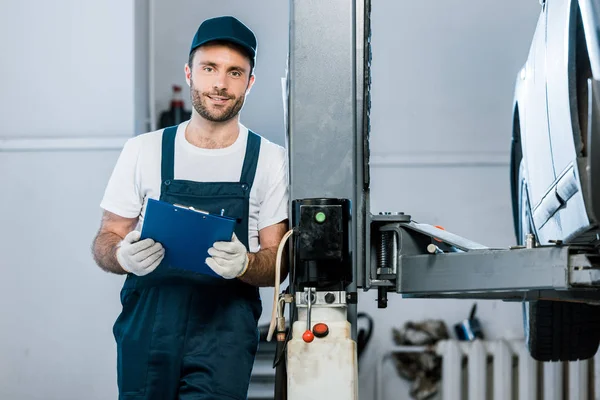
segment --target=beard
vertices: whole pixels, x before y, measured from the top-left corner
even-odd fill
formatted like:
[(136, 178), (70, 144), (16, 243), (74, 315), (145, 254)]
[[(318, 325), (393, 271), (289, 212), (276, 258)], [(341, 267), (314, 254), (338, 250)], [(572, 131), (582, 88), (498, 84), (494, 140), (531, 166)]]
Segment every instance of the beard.
[[(202, 93), (198, 90), (195, 87), (191, 79), (190, 86), (191, 98), (194, 109), (205, 119), (212, 122), (225, 122), (235, 117), (243, 107), (245, 99), (245, 94), (237, 98), (225, 91), (209, 93), (205, 92)], [(229, 98), (227, 106), (217, 107), (208, 104), (209, 100), (207, 98), (209, 95)]]

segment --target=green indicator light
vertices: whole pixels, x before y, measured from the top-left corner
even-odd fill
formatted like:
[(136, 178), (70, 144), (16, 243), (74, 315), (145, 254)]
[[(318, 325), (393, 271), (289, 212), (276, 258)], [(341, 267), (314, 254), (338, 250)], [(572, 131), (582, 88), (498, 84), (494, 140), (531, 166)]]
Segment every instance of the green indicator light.
[(315, 216), (316, 221), (319, 223), (323, 223), (325, 221), (326, 217), (325, 213), (323, 212), (318, 212)]

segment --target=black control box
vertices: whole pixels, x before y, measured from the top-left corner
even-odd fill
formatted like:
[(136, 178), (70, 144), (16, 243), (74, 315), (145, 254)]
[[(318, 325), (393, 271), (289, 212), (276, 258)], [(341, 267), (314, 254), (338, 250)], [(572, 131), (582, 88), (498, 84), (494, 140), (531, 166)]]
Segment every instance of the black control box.
[(292, 223), (296, 230), (295, 251), (295, 281), (299, 287), (311, 287), (343, 290), (346, 285), (352, 281), (352, 263), (350, 245), (350, 237), (351, 205), (348, 199), (302, 199), (292, 201), (293, 214)]

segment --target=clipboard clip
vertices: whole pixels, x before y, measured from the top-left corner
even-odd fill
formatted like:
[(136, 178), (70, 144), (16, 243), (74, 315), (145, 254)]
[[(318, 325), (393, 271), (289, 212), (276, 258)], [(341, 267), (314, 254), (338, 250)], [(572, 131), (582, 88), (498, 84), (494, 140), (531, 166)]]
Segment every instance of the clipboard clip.
[[(187, 206), (179, 204), (173, 204), (174, 206), (183, 208), (187, 209), (201, 213), (209, 215), (210, 213), (206, 211), (197, 209), (192, 206)], [(220, 214), (220, 216), (225, 216), (225, 209), (221, 209)]]
[(174, 206), (182, 208), (187, 209), (204, 214), (210, 214), (209, 212), (202, 210), (197, 209), (192, 206), (187, 206), (179, 204), (173, 204)]

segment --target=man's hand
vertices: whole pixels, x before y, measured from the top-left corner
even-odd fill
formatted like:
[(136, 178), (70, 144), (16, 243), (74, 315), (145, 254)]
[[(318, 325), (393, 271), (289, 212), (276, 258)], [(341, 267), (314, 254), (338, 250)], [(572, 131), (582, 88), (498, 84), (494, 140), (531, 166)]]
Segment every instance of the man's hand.
[(165, 250), (161, 244), (149, 238), (139, 241), (141, 233), (134, 230), (127, 234), (120, 244), (116, 254), (118, 262), (125, 271), (132, 273), (138, 276), (143, 276), (148, 274), (155, 270), (163, 259)]
[(232, 279), (243, 275), (246, 271), (249, 262), (246, 248), (244, 244), (240, 242), (234, 233), (231, 242), (215, 242), (212, 248), (207, 251), (211, 257), (206, 259), (206, 264), (217, 274), (226, 279)]

